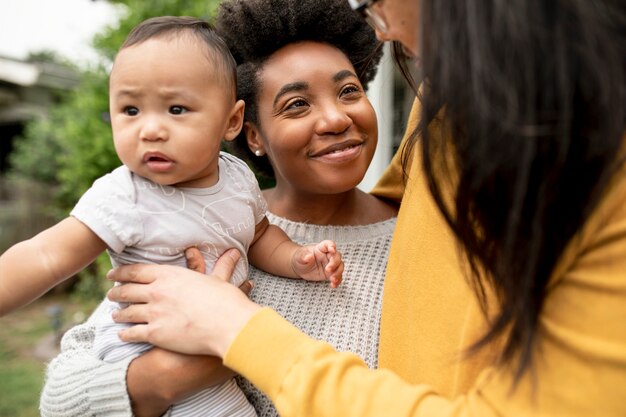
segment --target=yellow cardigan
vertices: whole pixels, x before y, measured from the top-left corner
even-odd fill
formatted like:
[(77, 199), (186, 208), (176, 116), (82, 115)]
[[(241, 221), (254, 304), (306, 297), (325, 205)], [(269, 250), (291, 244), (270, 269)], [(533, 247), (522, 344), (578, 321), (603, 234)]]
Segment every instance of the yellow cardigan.
[[(263, 309), (251, 319), (227, 352), (225, 364), (243, 375), (268, 394), (283, 417), (318, 417), (490, 416), (611, 417), (626, 416), (626, 169), (622, 169), (598, 207), (580, 232), (569, 244), (553, 275), (540, 319), (532, 372), (526, 372), (516, 387), (512, 386), (513, 368), (495, 365), (500, 346), (494, 342), (474, 356), (463, 356), (464, 349), (485, 331), (485, 317), (480, 313), (475, 296), (463, 276), (454, 239), (432, 201), (420, 169), (421, 157), (417, 152), (405, 190), (403, 185), (399, 158), (395, 158), (375, 191), (379, 195), (402, 201), (390, 254), (384, 293), (378, 370), (370, 370), (353, 354), (336, 352), (325, 343), (313, 340), (296, 329), (270, 309)], [(411, 119), (414, 126), (418, 110), (414, 107)], [(437, 126), (431, 126), (431, 134), (437, 134)]]

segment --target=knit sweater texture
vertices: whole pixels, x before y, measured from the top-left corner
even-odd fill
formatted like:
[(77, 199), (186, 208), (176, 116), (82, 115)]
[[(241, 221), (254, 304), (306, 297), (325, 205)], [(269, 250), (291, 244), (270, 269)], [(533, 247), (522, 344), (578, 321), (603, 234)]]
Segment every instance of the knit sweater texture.
[[(350, 351), (362, 358), (370, 368), (377, 367), (382, 295), (387, 258), (396, 218), (370, 225), (358, 226), (321, 226), (294, 222), (269, 214), (269, 220), (280, 227), (297, 243), (304, 244), (330, 239), (335, 241), (344, 261), (343, 283), (335, 290), (325, 282), (313, 283), (301, 280), (286, 279), (252, 268), (250, 277), (254, 282), (254, 289), (251, 296), (255, 302), (272, 308), (311, 337), (326, 341), (339, 351)], [(239, 384), (260, 417), (273, 417), (278, 415), (271, 401), (247, 380), (238, 377)]]
[[(324, 239), (333, 239), (345, 263), (344, 280), (336, 290), (322, 282), (318, 283), (273, 276), (251, 267), (250, 278), (254, 280), (254, 289), (251, 296), (256, 302), (273, 308), (309, 335), (327, 341), (337, 350), (355, 352), (370, 367), (376, 367), (383, 285), (387, 258), (396, 218), (370, 225), (358, 226), (321, 226), (294, 222), (267, 213), (270, 222), (279, 226), (296, 242), (301, 244), (317, 242)], [(98, 360), (91, 351), (95, 332), (95, 324), (105, 310), (99, 307), (86, 322), (69, 330), (62, 339), (60, 355), (49, 363), (40, 408), (43, 417), (97, 416), (102, 417), (128, 417), (132, 415), (126, 384), (126, 371), (133, 357), (111, 364)], [(276, 410), (266, 396), (244, 379), (238, 377), (238, 382), (261, 417), (277, 416)], [(251, 347), (250, 354), (254, 355), (255, 349)]]

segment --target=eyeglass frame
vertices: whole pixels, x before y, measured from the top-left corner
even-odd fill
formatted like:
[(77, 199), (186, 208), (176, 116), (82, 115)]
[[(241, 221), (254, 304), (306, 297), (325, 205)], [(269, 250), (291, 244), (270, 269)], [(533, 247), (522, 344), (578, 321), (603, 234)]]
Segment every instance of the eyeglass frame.
[(380, 0), (366, 0), (360, 3), (359, 0), (348, 0), (348, 2), (353, 11), (357, 12), (373, 29), (378, 31), (382, 33), (387, 33), (388, 29), (388, 25), (385, 18), (380, 14), (372, 9), (372, 6)]

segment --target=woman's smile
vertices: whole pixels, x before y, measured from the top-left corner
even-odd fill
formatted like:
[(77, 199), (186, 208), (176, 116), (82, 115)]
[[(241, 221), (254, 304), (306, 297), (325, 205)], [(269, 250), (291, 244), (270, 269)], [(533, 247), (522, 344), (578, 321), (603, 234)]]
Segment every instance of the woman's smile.
[(363, 149), (364, 141), (350, 140), (328, 146), (319, 151), (310, 154), (310, 158), (327, 163), (344, 163), (349, 162), (359, 157)]

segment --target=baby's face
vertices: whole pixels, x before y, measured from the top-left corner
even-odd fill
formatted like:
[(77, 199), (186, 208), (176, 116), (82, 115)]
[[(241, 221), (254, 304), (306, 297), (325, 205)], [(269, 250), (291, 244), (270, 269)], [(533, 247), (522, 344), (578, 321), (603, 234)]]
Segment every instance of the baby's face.
[(114, 144), (121, 161), (132, 171), (159, 184), (192, 187), (209, 187), (218, 181), (218, 159), (220, 144), (232, 122), (232, 113), (235, 101), (231, 90), (220, 81), (223, 77), (216, 76), (207, 56), (206, 47), (190, 37), (174, 38), (165, 37), (153, 39), (122, 49), (117, 56), (110, 78), (110, 110)]

